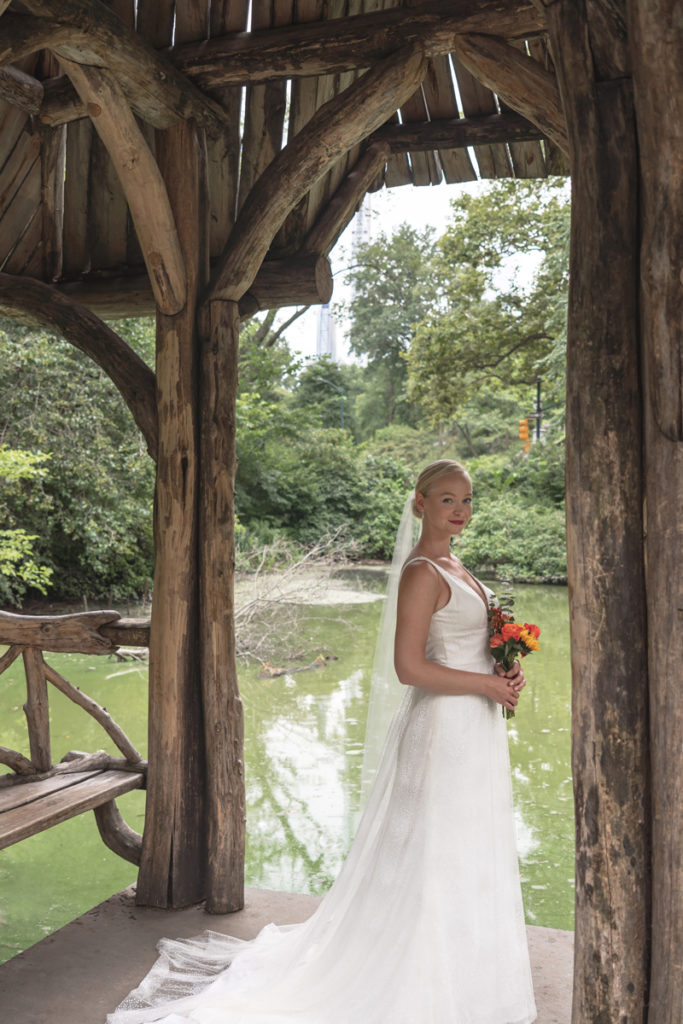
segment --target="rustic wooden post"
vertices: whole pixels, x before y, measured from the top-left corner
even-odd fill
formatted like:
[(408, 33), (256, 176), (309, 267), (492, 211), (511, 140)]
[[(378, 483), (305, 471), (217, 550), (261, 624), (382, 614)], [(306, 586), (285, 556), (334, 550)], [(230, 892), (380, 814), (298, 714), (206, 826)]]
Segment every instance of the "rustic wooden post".
[(157, 315), (157, 397), (159, 436), (155, 504), (155, 563), (154, 598), (150, 638), (149, 769), (145, 826), (137, 898), (140, 905), (181, 906), (203, 899), (206, 843), (204, 824), (204, 746), (198, 653), (197, 580), (198, 427), (197, 422), (198, 347), (195, 322), (196, 296), (201, 285), (204, 205), (200, 194), (202, 150), (195, 127), (190, 124), (171, 129), (157, 140), (157, 155), (176, 221), (188, 282), (188, 300), (184, 311), (174, 316)]
[(49, 771), (51, 764), (51, 757), (48, 697), (44, 663), (40, 650), (28, 647), (23, 652), (27, 689), (27, 698), (24, 708), (28, 726), (29, 743), (32, 763), (39, 772)]
[(679, 1024), (683, 1016), (683, 788), (683, 705), (680, 694), (680, 678), (683, 661), (683, 528), (683, 386), (680, 354), (683, 307), (683, 232), (683, 96), (676, 84), (683, 61), (683, 35), (680, 30), (680, 5), (672, 0), (635, 0), (630, 5), (630, 34), (641, 175), (641, 282), (640, 297), (644, 399), (646, 526), (646, 575), (649, 654), (652, 788), (652, 960), (649, 1011), (649, 1024)]
[(646, 617), (643, 559), (641, 392), (637, 319), (638, 247), (638, 176), (631, 81), (625, 73), (625, 39), (581, 0), (561, 0), (548, 8), (549, 25), (570, 140), (573, 195), (567, 365), (567, 532), (571, 619), (573, 691), (573, 764), (576, 810), (576, 933), (573, 1014), (575, 1024), (639, 1024), (646, 1019), (649, 962), (650, 876)]
[(242, 909), (244, 897), (245, 796), (243, 762), (243, 712), (236, 671), (234, 633), (234, 533), (235, 411), (239, 338), (239, 313), (237, 301), (210, 301), (202, 345), (200, 384), (200, 442), (201, 460), (200, 489), (200, 657), (204, 711), (207, 767), (207, 868), (206, 903), (208, 912), (223, 913)]

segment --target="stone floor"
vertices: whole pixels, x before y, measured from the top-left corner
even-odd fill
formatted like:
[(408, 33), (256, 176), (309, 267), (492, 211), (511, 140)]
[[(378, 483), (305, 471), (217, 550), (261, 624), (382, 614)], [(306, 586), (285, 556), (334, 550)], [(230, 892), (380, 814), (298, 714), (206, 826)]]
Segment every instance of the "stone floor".
[[(108, 900), (0, 967), (0, 1017), (9, 1024), (103, 1024), (106, 1016), (149, 969), (155, 958), (155, 943), (162, 936), (187, 937), (209, 928), (248, 939), (269, 921), (281, 924), (303, 921), (318, 904), (315, 897), (248, 889), (245, 909), (237, 914), (210, 917), (198, 906), (175, 912), (135, 907), (132, 889), (125, 890)], [(537, 1024), (570, 1024), (573, 933), (537, 927), (527, 927), (538, 1010)]]

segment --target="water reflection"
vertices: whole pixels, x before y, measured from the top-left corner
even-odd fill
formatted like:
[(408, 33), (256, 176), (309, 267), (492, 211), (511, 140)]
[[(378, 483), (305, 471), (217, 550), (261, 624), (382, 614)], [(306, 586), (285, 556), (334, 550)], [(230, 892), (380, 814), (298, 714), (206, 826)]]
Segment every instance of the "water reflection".
[[(359, 802), (363, 741), (370, 673), (382, 601), (308, 609), (305, 622), (306, 665), (321, 651), (336, 656), (323, 667), (262, 680), (256, 668), (240, 668), (240, 683), (244, 700), (248, 830), (247, 883), (282, 890), (321, 893), (334, 881), (352, 838)], [(567, 588), (520, 586), (516, 588), (518, 614), (541, 625), (543, 649), (525, 662), (529, 682), (515, 718), (508, 725), (526, 914), (529, 922), (557, 928), (572, 928), (573, 882), (573, 818), (570, 773), (570, 678)], [(0, 961), (68, 921), (134, 880), (135, 868), (115, 856), (102, 845), (92, 815), (83, 815), (0, 853)], [(146, 750), (146, 665), (122, 665), (106, 657), (47, 655), (48, 660), (63, 675), (107, 707), (141, 751)], [(68, 749), (114, 749), (96, 722), (51, 688), (50, 711), (54, 758), (59, 759)], [(0, 679), (0, 717), (3, 743), (20, 750), (28, 747), (24, 715), (25, 685), (21, 665), (16, 663)], [(381, 573), (358, 570), (343, 576), (340, 585), (366, 588), (375, 594), (384, 587)], [(121, 811), (135, 829), (142, 831), (144, 793), (135, 792), (120, 800)], [(74, 872), (74, 850), (82, 867)]]
[[(319, 621), (320, 612), (312, 611), (307, 626), (315, 646), (315, 636), (339, 657), (323, 669), (268, 681), (259, 680), (254, 669), (241, 671), (241, 685), (247, 714), (246, 745), (249, 807), (248, 878), (252, 884), (310, 892), (323, 892), (336, 875), (353, 836), (359, 801), (363, 738), (373, 647), (382, 604), (340, 608), (343, 624)], [(544, 649), (527, 660), (525, 667), (529, 683), (516, 717), (508, 724), (521, 869), (528, 921), (559, 928), (572, 928), (573, 898), (573, 801), (570, 773), (570, 683), (567, 592), (565, 588), (522, 586), (516, 588), (517, 606), (525, 619), (542, 624)], [(363, 585), (363, 575), (358, 573), (352, 584)], [(374, 576), (370, 586), (380, 585)]]

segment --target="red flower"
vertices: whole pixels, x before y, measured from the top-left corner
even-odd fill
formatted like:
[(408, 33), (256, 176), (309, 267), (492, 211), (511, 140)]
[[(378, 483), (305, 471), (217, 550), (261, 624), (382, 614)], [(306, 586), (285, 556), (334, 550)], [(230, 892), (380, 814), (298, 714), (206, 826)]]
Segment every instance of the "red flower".
[(501, 632), (504, 641), (512, 639), (519, 641), (523, 627), (519, 623), (507, 623), (502, 627)]
[(524, 628), (536, 638), (540, 635), (540, 627), (534, 624), (524, 623)]

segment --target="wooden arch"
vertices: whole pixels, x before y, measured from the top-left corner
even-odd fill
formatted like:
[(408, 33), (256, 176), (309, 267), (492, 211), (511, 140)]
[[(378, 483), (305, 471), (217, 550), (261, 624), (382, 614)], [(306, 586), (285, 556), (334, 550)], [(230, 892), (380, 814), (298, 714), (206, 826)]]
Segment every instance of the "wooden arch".
[[(574, 762), (577, 832), (577, 927), (574, 1022), (680, 1024), (683, 990), (682, 826), (683, 710), (675, 682), (681, 659), (680, 601), (669, 583), (680, 564), (681, 448), (680, 328), (682, 299), (683, 109), (677, 79), (683, 60), (683, 33), (675, 0), (451, 0), (404, 6), (370, 0), (0, 0), (0, 308), (10, 315), (51, 326), (99, 362), (126, 399), (157, 463), (154, 606), (150, 645), (150, 727), (148, 800), (138, 900), (156, 906), (180, 906), (205, 897), (212, 912), (239, 908), (243, 899), (244, 804), (241, 707), (235, 671), (232, 625), (234, 418), (239, 317), (261, 309), (330, 298), (329, 251), (368, 189), (571, 171), (574, 191), (568, 367), (568, 524), (574, 684)], [(102, 319), (154, 311), (157, 317), (157, 372), (151, 373)]]

